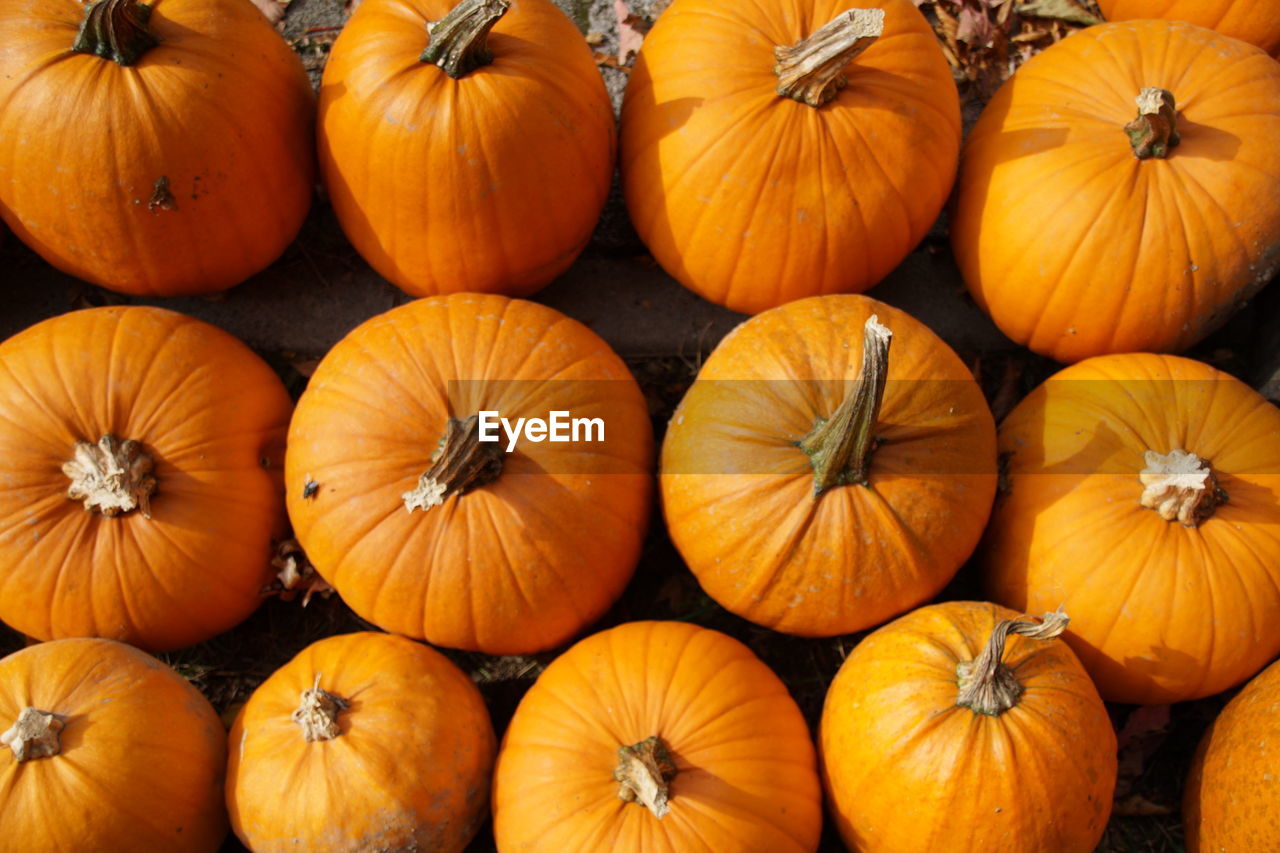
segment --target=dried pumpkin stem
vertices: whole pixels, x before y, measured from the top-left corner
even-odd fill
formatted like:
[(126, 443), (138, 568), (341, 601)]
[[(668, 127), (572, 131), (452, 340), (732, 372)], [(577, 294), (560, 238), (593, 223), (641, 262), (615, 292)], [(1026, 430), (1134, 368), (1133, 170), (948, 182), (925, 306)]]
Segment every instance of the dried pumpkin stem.
[(619, 782), (618, 797), (625, 802), (636, 802), (646, 807), (656, 817), (660, 819), (669, 812), (670, 784), (678, 772), (667, 746), (660, 737), (654, 736), (633, 745), (620, 747), (617, 754), (620, 762), (614, 772), (614, 779)]
[(29, 760), (59, 755), (61, 747), (58, 733), (63, 729), (64, 723), (53, 714), (30, 707), (25, 707), (13, 725), (0, 736), (0, 743), (12, 750), (15, 760), (21, 763)]
[(1213, 515), (1216, 508), (1228, 502), (1229, 496), (1220, 486), (1210, 463), (1194, 454), (1175, 448), (1166, 455), (1148, 450), (1145, 455), (1146, 468), (1138, 475), (1144, 488), (1140, 498), (1141, 506), (1155, 510), (1166, 521), (1177, 521), (1187, 527), (1195, 528)]
[(814, 496), (818, 496), (832, 486), (851, 484), (866, 485), (870, 474), (871, 460), (875, 446), (875, 429), (887, 382), (888, 356), (892, 333), (873, 314), (864, 325), (863, 357), (856, 391), (846, 398), (830, 418), (819, 421), (813, 430), (799, 442), (799, 448), (809, 456), (814, 472)]
[(1177, 114), (1174, 96), (1168, 90), (1152, 87), (1142, 88), (1136, 100), (1138, 107), (1138, 116), (1124, 127), (1134, 154), (1138, 159), (1167, 158), (1170, 149), (1178, 145), (1181, 139), (1177, 131)]
[(881, 9), (853, 9), (843, 13), (809, 36), (792, 45), (775, 47), (774, 54), (778, 62), (774, 70), (778, 78), (777, 91), (779, 95), (797, 100), (816, 108), (828, 103), (848, 82), (843, 70), (884, 32), (885, 12)]
[(1029, 618), (1002, 620), (996, 625), (986, 646), (976, 660), (958, 663), (957, 668), (959, 691), (956, 704), (970, 709), (979, 714), (997, 716), (1017, 704), (1023, 689), (1014, 672), (1002, 662), (1007, 636), (1012, 633), (1038, 640), (1052, 639), (1062, 634), (1069, 622), (1067, 615), (1060, 610), (1045, 615), (1039, 623)]
[(349, 704), (346, 700), (319, 688), (321, 675), (317, 672), (313, 687), (302, 691), (299, 706), (291, 715), (292, 720), (300, 725), (306, 742), (326, 741), (335, 738), (341, 733), (338, 718), (340, 712), (348, 708)]
[(479, 442), (479, 415), (473, 415), (464, 420), (450, 418), (446, 425), (446, 431), (432, 459), (432, 465), (420, 476), (417, 487), (401, 495), (406, 509), (409, 513), (416, 509), (426, 510), (442, 504), (451, 495), (461, 495), (495, 480), (501, 473), (503, 465), (501, 445), (496, 442)]
[(493, 56), (487, 45), (488, 34), (497, 21), (507, 12), (510, 6), (509, 0), (461, 0), (443, 19), (426, 24), (430, 42), (420, 56), (420, 61), (438, 65), (449, 77), (457, 79), (493, 61)]
[(137, 441), (119, 439), (107, 433), (95, 444), (80, 440), (74, 446), (72, 459), (63, 464), (62, 470), (72, 481), (67, 493), (69, 499), (83, 501), (86, 511), (95, 511), (106, 517), (114, 517), (138, 509), (145, 518), (150, 518), (149, 501), (156, 488), (156, 479), (153, 475), (154, 462)]
[(122, 66), (133, 66), (149, 50), (159, 44), (158, 40), (146, 27), (152, 11), (151, 6), (132, 0), (97, 0), (86, 6), (84, 18), (72, 46), (74, 52), (89, 54), (111, 60)]

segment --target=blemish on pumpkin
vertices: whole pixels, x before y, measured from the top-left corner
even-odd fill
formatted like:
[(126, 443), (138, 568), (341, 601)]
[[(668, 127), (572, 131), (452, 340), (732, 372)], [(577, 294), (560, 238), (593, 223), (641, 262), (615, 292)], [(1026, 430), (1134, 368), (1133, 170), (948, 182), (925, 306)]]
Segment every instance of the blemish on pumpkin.
[(163, 175), (155, 181), (152, 193), (148, 201), (148, 209), (153, 215), (157, 215), (158, 210), (174, 211), (178, 209), (175, 197), (170, 190), (168, 177)]

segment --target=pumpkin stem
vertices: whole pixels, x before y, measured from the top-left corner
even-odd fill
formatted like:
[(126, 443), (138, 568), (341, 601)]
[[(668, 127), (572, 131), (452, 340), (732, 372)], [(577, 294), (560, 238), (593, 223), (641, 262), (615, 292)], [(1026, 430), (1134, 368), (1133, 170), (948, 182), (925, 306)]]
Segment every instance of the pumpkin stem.
[(337, 737), (340, 733), (338, 714), (349, 707), (349, 703), (344, 699), (329, 693), (319, 687), (321, 673), (316, 673), (313, 687), (303, 691), (300, 695), (300, 706), (291, 713), (291, 719), (300, 725), (306, 742), (326, 741)]
[(848, 83), (843, 70), (883, 33), (885, 14), (882, 9), (853, 9), (843, 13), (809, 36), (789, 46), (775, 46), (774, 54), (779, 63), (773, 68), (778, 78), (777, 91), (779, 95), (797, 100), (816, 108), (828, 103)]
[(156, 487), (156, 479), (152, 474), (154, 466), (152, 457), (145, 453), (138, 442), (131, 440), (122, 441), (107, 433), (95, 444), (85, 441), (76, 441), (72, 459), (63, 464), (62, 470), (72, 481), (67, 493), (68, 499), (83, 501), (86, 511), (96, 511), (107, 517), (114, 517), (138, 509), (145, 518), (150, 518), (149, 500)]
[(1141, 160), (1153, 158), (1167, 159), (1169, 150), (1179, 144), (1180, 138), (1176, 128), (1177, 114), (1174, 96), (1168, 90), (1152, 87), (1142, 88), (1136, 100), (1139, 110), (1137, 117), (1123, 127), (1128, 137), (1135, 156)]
[(406, 510), (411, 512), (415, 509), (427, 510), (442, 503), (451, 495), (461, 495), (495, 480), (502, 472), (503, 462), (500, 442), (479, 442), (479, 416), (474, 414), (464, 421), (453, 418), (448, 419), (445, 433), (432, 457), (432, 465), (420, 476), (416, 488), (402, 494)]
[(56, 756), (60, 753), (60, 740), (58, 734), (64, 727), (64, 723), (53, 714), (41, 711), (31, 707), (25, 707), (14, 724), (0, 736), (0, 743), (11, 748), (15, 759), (20, 763), (34, 759)]
[(814, 472), (814, 492), (815, 498), (832, 486), (854, 484), (867, 485), (872, 455), (876, 445), (874, 433), (886, 386), (889, 348), (893, 333), (872, 314), (864, 326), (863, 356), (856, 391), (845, 399), (835, 413), (828, 419), (819, 419), (813, 430), (799, 442), (799, 448), (809, 456)]
[(86, 6), (85, 15), (72, 47), (73, 52), (89, 54), (111, 60), (122, 66), (133, 66), (148, 50), (160, 43), (149, 31), (146, 26), (152, 11), (151, 6), (132, 0), (96, 0)]
[(421, 61), (438, 65), (450, 78), (457, 79), (493, 61), (493, 56), (487, 45), (487, 37), (491, 29), (510, 7), (510, 0), (461, 0), (443, 19), (426, 25), (431, 40), (420, 56)]
[(1015, 706), (1023, 690), (1013, 671), (1001, 662), (1007, 637), (1010, 633), (1022, 635), (1032, 639), (1042, 640), (1056, 638), (1064, 632), (1070, 620), (1064, 612), (1060, 610), (1045, 614), (1039, 623), (1029, 618), (1002, 620), (995, 626), (987, 645), (976, 660), (961, 662), (957, 665), (959, 692), (956, 704), (970, 709), (979, 714), (997, 716)]
[(618, 754), (619, 763), (614, 772), (614, 779), (619, 782), (618, 797), (625, 802), (638, 802), (650, 810), (653, 815), (660, 819), (669, 812), (670, 782), (675, 778), (677, 771), (667, 746), (657, 735), (633, 745), (619, 747)]
[(1229, 496), (1220, 486), (1210, 463), (1191, 453), (1176, 448), (1165, 455), (1148, 450), (1145, 455), (1146, 468), (1138, 475), (1144, 487), (1140, 500), (1142, 506), (1154, 510), (1166, 521), (1177, 520), (1186, 527), (1195, 528), (1213, 515), (1216, 508), (1228, 502)]

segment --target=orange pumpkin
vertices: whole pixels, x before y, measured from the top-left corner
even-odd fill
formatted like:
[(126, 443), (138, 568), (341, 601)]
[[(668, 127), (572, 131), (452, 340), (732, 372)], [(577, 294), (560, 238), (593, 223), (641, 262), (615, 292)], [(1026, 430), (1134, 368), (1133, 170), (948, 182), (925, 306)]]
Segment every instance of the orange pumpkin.
[[(627, 584), (639, 556), (651, 499), (652, 430), (643, 396), (621, 360), (591, 330), (547, 307), (494, 295), (457, 294), (412, 302), (363, 323), (330, 351), (310, 379), (290, 428), (286, 466), (288, 509), (297, 536), (316, 568), (358, 614), (383, 628), (446, 646), (502, 654), (528, 653), (561, 644), (602, 615)], [(550, 420), (556, 410), (569, 419), (599, 419), (598, 427), (565, 427), (566, 442), (524, 432), (514, 441), (496, 425), (482, 442), (479, 417)]]
[(959, 101), (951, 73), (928, 22), (909, 0), (866, 0), (855, 5), (835, 0), (726, 3), (721, 0), (675, 0), (648, 34), (629, 79), (621, 119), (621, 175), (630, 217), (644, 243), (667, 272), (704, 298), (750, 314), (805, 296), (869, 289), (889, 272), (924, 238), (951, 190), (960, 143)]
[(1221, 325), (1240, 303), (1258, 291), (1280, 267), (1280, 66), (1258, 49), (1196, 26), (1162, 21), (1133, 21), (1096, 26), (1057, 43), (1025, 64), (989, 103), (966, 142), (951, 226), (952, 246), (970, 292), (1008, 337), (1064, 363), (1106, 353), (1184, 350)]
[(226, 817), (221, 794), (226, 754), (226, 734), (216, 712), (196, 689), (161, 662), (125, 644), (103, 639), (67, 639), (31, 646), (0, 660), (0, 798), (0, 849), (9, 852), (82, 850), (97, 853), (197, 853), (217, 851), (226, 833)]
[(611, 850), (622, 853), (807, 853), (817, 850), (821, 826), (820, 789), (808, 727), (784, 685), (746, 646), (719, 632), (680, 622), (637, 622), (601, 632), (576, 644), (548, 667), (520, 703), (503, 740), (495, 770), (493, 792), (494, 835), (500, 851)]
[(103, 307), (48, 319), (0, 344), (0, 453), (6, 464), (0, 479), (0, 619), (38, 639), (102, 635), (156, 650), (198, 643), (237, 624), (256, 608), (270, 573), (271, 544), (284, 522), (281, 475), (290, 399), (279, 379), (263, 361), (228, 333), (183, 315), (152, 307)]
[(998, 602), (1031, 612), (1061, 605), (1074, 617), (1067, 638), (1107, 700), (1143, 704), (1169, 703), (1211, 695), (1246, 680), (1280, 652), (1280, 626), (1274, 618), (1280, 596), (1280, 411), (1243, 383), (1204, 364), (1179, 357), (1143, 354), (1096, 357), (1059, 372), (1025, 398), (1000, 427), (1000, 449), (1007, 461), (1007, 488), (997, 501), (984, 549), (989, 594)]
[(995, 427), (979, 386), (961, 360), (924, 325), (897, 309), (861, 295), (814, 297), (774, 309), (745, 322), (721, 342), (674, 413), (661, 452), (661, 490), (670, 536), (706, 592), (728, 610), (774, 630), (809, 636), (827, 636), (869, 628), (930, 598), (945, 586), (976, 545), (990, 510), (996, 486)]
[(1280, 803), (1274, 793), (1274, 776), (1280, 738), (1280, 725), (1275, 710), (1280, 701), (1280, 664), (1273, 664), (1256, 677), (1226, 706), (1204, 736), (1193, 761), (1185, 788), (1182, 815), (1188, 853), (1227, 851), (1259, 851), (1272, 849), (1280, 835)]
[(485, 818), (496, 742), (485, 704), (471, 679), (437, 651), (404, 638), (380, 633), (359, 633), (326, 638), (306, 648), (255, 690), (232, 726), (225, 796), (235, 834), (255, 853), (307, 850), (319, 853), (360, 850), (425, 850), (452, 853), (462, 852)]
[(375, 271), (417, 297), (470, 290), (528, 296), (563, 272), (587, 244), (610, 188), (615, 144), (614, 116), (610, 101), (583, 37), (568, 18), (548, 0), (463, 0), (451, 8), (453, 0), (367, 0), (358, 7), (331, 50), (320, 93), (319, 153), (323, 176), (335, 211), (348, 238)]
[(819, 728), (821, 760), (831, 810), (846, 846), (861, 853), (946, 850), (958, 853), (1020, 853), (1031, 850), (1077, 853), (1093, 852), (1107, 824), (1117, 775), (1116, 738), (1102, 700), (1069, 647), (1053, 639), (1067, 622), (1063, 613), (1048, 613), (1042, 623), (1020, 618), (1014, 612), (987, 603), (949, 602), (919, 609), (877, 630), (854, 648), (831, 683)]
[(1137, 18), (1156, 18), (1185, 21), (1256, 45), (1280, 58), (1280, 5), (1272, 0), (1098, 0), (1098, 6), (1109, 21), (1119, 21)]
[(0, 214), (16, 235), (61, 271), (120, 292), (169, 296), (217, 291), (237, 284), (276, 260), (299, 230), (311, 201), (314, 164), (312, 149), (314, 98), (298, 57), (252, 5), (238, 0), (175, 0), (146, 4), (133, 0), (96, 0), (87, 7), (77, 0), (0, 0), (0, 184)]

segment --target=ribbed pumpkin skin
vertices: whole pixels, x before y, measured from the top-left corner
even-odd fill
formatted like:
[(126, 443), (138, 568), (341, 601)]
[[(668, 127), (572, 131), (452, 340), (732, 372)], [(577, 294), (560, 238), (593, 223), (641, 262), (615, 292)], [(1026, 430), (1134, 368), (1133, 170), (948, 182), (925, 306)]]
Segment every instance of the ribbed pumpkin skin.
[(444, 18), (454, 0), (369, 0), (358, 7), (332, 49), (320, 92), (319, 154), (324, 182), (344, 232), (373, 269), (415, 297), (466, 291), (529, 296), (567, 269), (589, 240), (611, 185), (616, 130), (610, 101), (583, 37), (564, 13), (547, 0), (515, 0), (488, 36), (494, 62), (455, 80), (438, 67), (418, 60), (428, 41), (426, 23)]
[(1021, 853), (1032, 850), (1089, 853), (1099, 843), (1109, 816), (1117, 773), (1116, 738), (1101, 699), (1071, 650), (1063, 643), (1010, 636), (1002, 659), (1025, 689), (1016, 706), (995, 717), (957, 705), (957, 663), (977, 658), (999, 620), (1016, 618), (1019, 614), (987, 603), (948, 602), (921, 608), (877, 630), (854, 648), (833, 680), (823, 710), (818, 747), (830, 806), (845, 844), (856, 853), (922, 853), (945, 850), (961, 853)]
[[(0, 478), (0, 618), (23, 633), (43, 640), (74, 636), (104, 636), (152, 649), (170, 649), (198, 643), (237, 624), (256, 609), (269, 576), (272, 540), (285, 524), (281, 478), (286, 428), (292, 404), (278, 376), (246, 346), (218, 328), (174, 312), (152, 307), (105, 307), (74, 312), (44, 321), (0, 344), (0, 458), (6, 459)], [(60, 466), (72, 458), (76, 441), (96, 442), (106, 433), (140, 442), (155, 461), (156, 492), (151, 496), (149, 520), (136, 511), (107, 519), (66, 496), (71, 482)]]
[[(69, 52), (85, 10), (78, 0), (0, 0), (0, 165), (0, 214), (16, 235), (59, 270), (124, 293), (169, 296), (217, 291), (236, 285), (277, 259), (297, 233), (310, 205), (315, 167), (312, 153), (314, 97), (298, 57), (256, 9), (240, 0), (165, 0), (154, 4), (147, 28), (161, 41), (130, 68), (107, 59)], [(167, 178), (173, 210), (151, 204), (158, 179)]]
[[(989, 103), (965, 144), (951, 228), (953, 250), (971, 293), (1007, 336), (1039, 353), (1067, 363), (1099, 354), (1186, 349), (1222, 324), (1238, 305), (1267, 283), (1280, 265), (1280, 66), (1252, 46), (1191, 25), (1161, 21), (1132, 21), (1097, 26), (1071, 36), (1026, 63)], [(1165, 159), (1137, 160), (1122, 127), (1137, 116), (1135, 99), (1142, 87), (1166, 88), (1175, 96), (1181, 141)]]
[(1270, 849), (1280, 835), (1280, 807), (1274, 793), (1274, 777), (1280, 733), (1276, 712), (1280, 699), (1280, 669), (1274, 663), (1250, 682), (1223, 710), (1202, 740), (1193, 761), (1185, 788), (1182, 815), (1188, 853), (1263, 850)]
[(959, 101), (951, 73), (927, 22), (908, 0), (868, 0), (854, 6), (886, 10), (885, 33), (845, 70), (849, 85), (820, 110), (778, 95), (773, 47), (796, 43), (851, 7), (835, 0), (783, 0), (727, 4), (718, 0), (675, 0), (646, 37), (629, 79), (621, 120), (621, 176), (630, 217), (643, 241), (666, 271), (700, 296), (738, 311), (754, 313), (806, 296), (866, 290), (881, 280), (917, 245), (935, 220), (952, 186), (960, 143)]
[[(495, 840), (501, 853), (608, 850), (618, 853), (811, 853), (817, 849), (821, 826), (821, 794), (808, 727), (782, 682), (745, 645), (716, 631), (678, 622), (637, 622), (604, 631), (579, 642), (548, 667), (520, 703), (503, 740), (495, 772), (493, 794)], [(670, 789), (670, 812), (659, 820), (641, 804), (621, 801), (614, 775), (620, 747), (634, 745), (656, 735), (669, 747), (677, 770)]]
[(1154, 18), (1185, 21), (1253, 44), (1280, 58), (1280, 5), (1273, 0), (1098, 0), (1099, 7), (1109, 22), (1140, 18)]
[[(1139, 354), (1098, 357), (1063, 370), (1034, 391), (1013, 410), (1000, 427), (1000, 450), (1008, 455), (1008, 491), (999, 496), (983, 549), (989, 595), (996, 601), (1034, 613), (1062, 606), (1073, 619), (1065, 636), (1107, 700), (1143, 704), (1169, 703), (1211, 695), (1246, 680), (1280, 652), (1280, 628), (1274, 620), (1280, 592), (1280, 411), (1246, 385), (1199, 362), (1173, 356)], [(1145, 451), (1165, 453), (1176, 447), (1209, 461), (1230, 499), (1196, 529), (1166, 521), (1140, 504)]]
[[(257, 853), (305, 850), (328, 853), (362, 850), (459, 852), (465, 848), (485, 818), (496, 741), (485, 704), (473, 681), (439, 652), (403, 637), (371, 632), (331, 637), (312, 644), (260, 686), (244, 706), (231, 730), (226, 799), (233, 829), (244, 844)], [(320, 688), (350, 703), (338, 716), (339, 735), (329, 740), (307, 742), (298, 723), (291, 718), (303, 691), (312, 688), (318, 673)]]
[(95, 853), (214, 853), (228, 830), (222, 795), (227, 736), (215, 711), (201, 694), (166, 665), (128, 645), (103, 639), (65, 639), (29, 647), (0, 660), (0, 726), (7, 729), (26, 706), (58, 716), (63, 722), (60, 754), (18, 763), (8, 747), (0, 755), (0, 851), (7, 853), (74, 853), (91, 850)]
[[(797, 301), (753, 318), (726, 337), (708, 359), (673, 416), (662, 449), (660, 481), (665, 515), (672, 539), (706, 592), (728, 610), (774, 630), (807, 636), (829, 636), (868, 628), (932, 597), (946, 584), (976, 545), (990, 510), (996, 486), (995, 426), (980, 389), (960, 359), (923, 324), (895, 308), (860, 295), (836, 295)], [(853, 387), (861, 364), (860, 340), (864, 322), (873, 313), (893, 331), (886, 388), (868, 486), (836, 486), (814, 500), (814, 472), (808, 457), (795, 446), (823, 418), (830, 417)]]
[[(442, 645), (497, 654), (529, 653), (561, 644), (603, 614), (631, 578), (647, 524), (652, 484), (652, 429), (642, 395), (623, 362), (592, 331), (550, 308), (494, 295), (459, 294), (414, 301), (364, 323), (333, 348), (318, 367), (302, 397), (290, 429), (286, 469), (288, 509), (297, 536), (317, 568), (358, 614), (383, 628)], [(503, 471), (496, 480), (430, 509), (407, 512), (402, 495), (416, 486), (452, 416), (463, 419), (484, 409), (508, 418), (546, 417), (551, 409), (605, 420), (604, 443), (519, 443), (514, 453), (503, 453)], [(313, 497), (302, 495), (308, 479), (318, 484)]]

